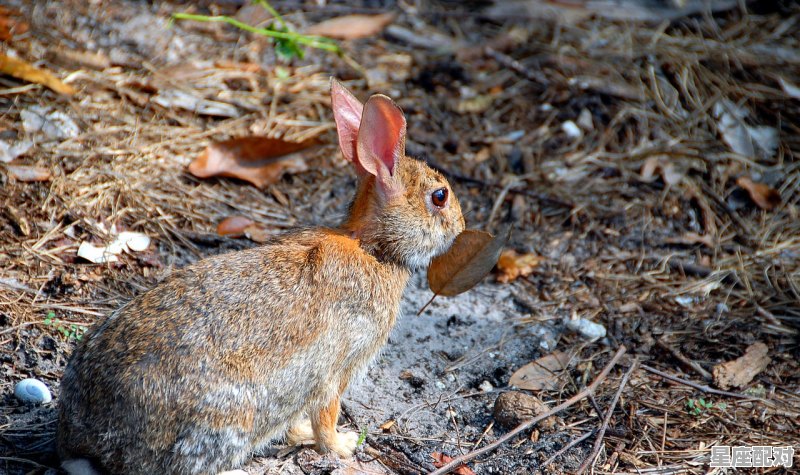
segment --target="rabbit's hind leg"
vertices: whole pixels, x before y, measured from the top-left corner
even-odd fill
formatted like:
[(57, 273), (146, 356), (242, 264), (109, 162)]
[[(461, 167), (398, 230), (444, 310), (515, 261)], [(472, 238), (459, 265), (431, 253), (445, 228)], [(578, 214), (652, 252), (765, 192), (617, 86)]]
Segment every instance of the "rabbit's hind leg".
[[(162, 462), (164, 470), (169, 472), (190, 475), (205, 473), (227, 473), (228, 468), (240, 466), (252, 456), (252, 441), (249, 433), (238, 427), (211, 428), (207, 426), (193, 425), (185, 428), (171, 449), (169, 454)], [(240, 472), (232, 471), (232, 475)]]
[(351, 432), (341, 433), (336, 430), (336, 425), (338, 420), (340, 408), (340, 400), (337, 395), (328, 405), (320, 410), (312, 413), (311, 422), (318, 449), (321, 453), (333, 452), (341, 457), (346, 458), (351, 457), (356, 450), (359, 437), (358, 433)]
[(287, 444), (293, 446), (302, 445), (308, 442), (313, 442), (315, 439), (313, 428), (310, 419), (305, 418), (294, 424), (287, 432), (286, 437)]

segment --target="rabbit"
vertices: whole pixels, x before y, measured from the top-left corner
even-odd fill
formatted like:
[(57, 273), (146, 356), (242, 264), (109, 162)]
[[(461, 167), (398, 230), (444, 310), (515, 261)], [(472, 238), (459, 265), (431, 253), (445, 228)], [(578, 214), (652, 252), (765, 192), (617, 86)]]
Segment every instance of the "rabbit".
[(57, 446), (65, 470), (72, 475), (102, 473), (155, 474), (245, 473), (235, 469), (268, 444), (285, 437), (291, 445), (313, 438), (317, 451), (350, 458), (356, 449), (358, 433), (336, 431), (341, 395), (355, 376), (362, 374), (387, 340), (399, 313), (401, 296), (413, 271), (428, 266), (432, 258), (446, 251), (465, 226), (460, 206), (446, 178), (422, 162), (405, 156), (406, 119), (397, 105), (385, 95), (372, 95), (364, 105), (333, 77), (331, 85), (332, 105), (341, 151), (359, 175), (357, 191), (341, 227), (297, 230), (276, 237), (259, 247), (211, 257), (179, 270), (93, 326), (79, 344), (66, 367), (60, 387)]

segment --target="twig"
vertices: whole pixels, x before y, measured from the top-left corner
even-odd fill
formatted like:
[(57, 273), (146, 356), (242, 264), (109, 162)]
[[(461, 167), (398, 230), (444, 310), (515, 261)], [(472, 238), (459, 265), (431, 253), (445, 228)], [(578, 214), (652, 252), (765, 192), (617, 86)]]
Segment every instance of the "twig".
[(767, 400), (760, 398), (743, 394), (714, 389), (706, 385), (702, 385), (694, 382), (671, 375), (649, 366), (642, 364), (641, 367), (647, 371), (674, 382), (678, 383), (697, 389), (705, 393), (713, 394), (741, 399), (759, 400), (769, 404)]
[(540, 469), (543, 469), (551, 463), (558, 457), (580, 443), (584, 441), (590, 437), (598, 431), (594, 429), (571, 441), (566, 445), (560, 449), (545, 461), (544, 461), (540, 467)]
[(611, 418), (616, 407), (622, 392), (626, 385), (632, 373), (638, 365), (638, 361), (635, 360), (623, 377), (619, 387), (613, 398), (608, 410), (605, 415), (602, 425), (599, 430), (592, 450), (589, 456), (584, 461), (575, 473), (580, 474), (587, 470), (594, 462), (601, 448), (604, 436)]
[(504, 201), (510, 190), (514, 187), (520, 183), (513, 180), (507, 183), (502, 189), (496, 198), (488, 218), (486, 222), (485, 229), (487, 232), (490, 231), (492, 224)]
[(617, 351), (609, 362), (591, 384), (577, 394), (561, 404), (546, 412), (524, 422), (492, 443), (486, 446), (455, 458), (429, 475), (443, 475), (449, 473), (469, 461), (481, 455), (491, 452), (507, 441), (541, 421), (564, 410), (593, 393), (596, 389), (607, 377), (610, 372), (616, 365), (627, 350), (625, 346), (621, 346)]
[(518, 73), (527, 79), (533, 82), (538, 83), (543, 87), (547, 87), (550, 81), (542, 74), (534, 71), (526, 67), (521, 63), (513, 58), (503, 53), (498, 51), (491, 47), (488, 46), (484, 48), (486, 55), (497, 61), (500, 65), (510, 69)]
[(691, 360), (681, 353), (680, 351), (666, 343), (661, 337), (655, 340), (657, 345), (670, 353), (683, 364), (691, 368), (706, 380), (712, 380), (712, 375), (695, 361)]

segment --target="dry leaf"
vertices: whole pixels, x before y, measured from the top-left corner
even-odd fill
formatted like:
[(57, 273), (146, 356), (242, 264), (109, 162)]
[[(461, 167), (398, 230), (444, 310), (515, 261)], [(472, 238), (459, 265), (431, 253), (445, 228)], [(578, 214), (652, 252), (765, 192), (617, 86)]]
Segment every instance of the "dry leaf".
[(513, 281), (520, 277), (524, 277), (530, 275), (533, 271), (544, 258), (540, 256), (530, 253), (522, 254), (518, 254), (515, 250), (507, 249), (500, 256), (497, 262), (497, 268), (499, 272), (497, 277), (497, 281), (503, 283), (508, 283)]
[(24, 182), (33, 182), (46, 181), (51, 178), (51, 172), (47, 169), (42, 167), (23, 165), (14, 165), (8, 164), (6, 168), (10, 176), (19, 181)]
[(379, 426), (380, 429), (386, 431), (396, 424), (396, 420), (392, 419), (390, 419), (385, 422)]
[(737, 179), (737, 185), (746, 190), (753, 201), (756, 205), (765, 210), (771, 210), (780, 205), (782, 200), (779, 192), (773, 188), (761, 183), (753, 182), (750, 178), (742, 176)]
[(556, 351), (519, 368), (510, 378), (509, 384), (520, 389), (533, 390), (554, 390), (558, 389), (560, 376), (558, 373), (568, 368), (571, 360), (571, 356), (561, 351)]
[[(434, 452), (430, 454), (434, 460), (433, 464), (436, 468), (440, 468), (453, 460), (453, 458), (447, 455), (438, 452)], [(476, 475), (474, 471), (464, 464), (461, 465), (452, 472), (458, 475)]]
[(640, 174), (642, 181), (651, 182), (655, 179), (655, 175), (656, 171), (660, 171), (660, 174), (665, 184), (671, 186), (679, 185), (684, 175), (675, 169), (674, 165), (662, 156), (655, 155), (647, 158), (642, 166), (640, 170)]
[(726, 390), (732, 387), (741, 388), (749, 383), (770, 364), (771, 358), (767, 355), (768, 351), (767, 345), (761, 342), (757, 342), (747, 348), (744, 355), (735, 360), (715, 365), (712, 370), (714, 382), (720, 388)]
[(428, 269), (428, 281), (431, 289), (436, 295), (455, 296), (472, 288), (490, 272), (497, 262), (501, 251), (508, 239), (510, 232), (510, 227), (494, 237), (485, 232), (474, 230), (466, 230), (458, 236), (449, 250), (444, 254), (433, 259)]
[(213, 144), (207, 147), (203, 153), (189, 165), (189, 172), (198, 177), (203, 178), (218, 176), (238, 178), (249, 182), (260, 188), (265, 187), (276, 182), (286, 173), (293, 173), (305, 171), (308, 167), (302, 158), (289, 155), (314, 145), (315, 141), (311, 140), (300, 143), (288, 142), (281, 139), (251, 136), (233, 139)]
[(306, 34), (346, 40), (369, 37), (378, 34), (388, 25), (393, 21), (395, 17), (393, 13), (382, 13), (384, 14), (372, 15), (355, 14), (336, 17), (311, 26), (306, 30)]
[(752, 157), (759, 156), (763, 158), (772, 158), (778, 146), (778, 133), (775, 128), (764, 126), (750, 126), (745, 122), (750, 112), (726, 99), (724, 99), (714, 105), (713, 113), (717, 120), (717, 127), (724, 140), (734, 152), (744, 156)]
[(245, 229), (254, 224), (252, 220), (243, 216), (233, 216), (226, 218), (217, 225), (217, 233), (222, 236), (235, 237), (242, 237), (245, 233)]
[(43, 85), (59, 93), (70, 95), (76, 92), (74, 88), (64, 83), (47, 70), (38, 68), (23, 60), (0, 53), (0, 73), (6, 74), (27, 81)]
[(13, 36), (27, 32), (30, 26), (20, 17), (22, 16), (20, 12), (6, 7), (0, 6), (0, 41), (6, 41), (11, 40)]

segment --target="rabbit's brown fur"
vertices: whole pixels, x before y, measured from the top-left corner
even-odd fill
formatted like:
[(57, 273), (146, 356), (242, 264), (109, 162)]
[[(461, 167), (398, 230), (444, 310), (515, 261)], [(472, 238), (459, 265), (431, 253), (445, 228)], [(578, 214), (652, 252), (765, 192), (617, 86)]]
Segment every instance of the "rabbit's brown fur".
[[(148, 473), (207, 474), (238, 467), (254, 452), (285, 433), (305, 417), (309, 417), (318, 449), (348, 456), (354, 451), (357, 435), (336, 432), (340, 396), (357, 372), (362, 371), (385, 343), (398, 315), (401, 296), (412, 270), (426, 265), (434, 255), (444, 252), (465, 225), (456, 199), (452, 195), (446, 208), (432, 209), (429, 194), (437, 188), (450, 188), (445, 179), (423, 163), (400, 154), (392, 160), (379, 153), (381, 162), (368, 163), (369, 157), (349, 155), (341, 143), (346, 157), (354, 162), (362, 177), (349, 217), (341, 228), (294, 231), (253, 249), (208, 258), (176, 272), (92, 328), (75, 351), (62, 379), (57, 443), (62, 460), (88, 459), (96, 469), (111, 473)], [(376, 124), (337, 117), (340, 139), (358, 135), (359, 144), (387, 133), (402, 143), (405, 121), (400, 129), (395, 105), (382, 96), (364, 106), (365, 113), (387, 114), (387, 121)], [(355, 110), (359, 104), (336, 83), (340, 99), (334, 94), (334, 110), (345, 99)], [(290, 431), (290, 440), (312, 435), (300, 424)], [(385, 167), (373, 174), (363, 171), (372, 166)], [(343, 130), (360, 126), (361, 132)]]

